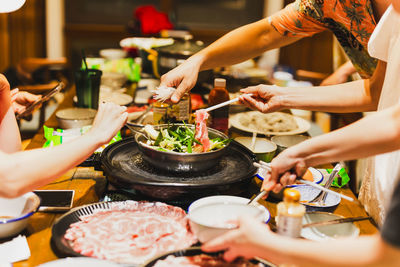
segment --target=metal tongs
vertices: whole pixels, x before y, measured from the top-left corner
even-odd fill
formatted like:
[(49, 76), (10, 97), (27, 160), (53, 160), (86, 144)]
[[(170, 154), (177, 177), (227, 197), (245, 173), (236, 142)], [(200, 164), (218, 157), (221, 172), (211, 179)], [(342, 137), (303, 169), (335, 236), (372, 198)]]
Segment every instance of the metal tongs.
[[(350, 201), (354, 201), (354, 199), (352, 198), (326, 188), (312, 182), (302, 179), (296, 179), (301, 183), (306, 184), (310, 186), (314, 187), (322, 191), (339, 196), (340, 197)], [(262, 191), (261, 190), (256, 196), (247, 203), (250, 204), (256, 203), (263, 197), (267, 194), (267, 191), (263, 190)], [(259, 163), (255, 162), (253, 164), (254, 166), (260, 168), (267, 169), (265, 170), (271, 171), (271, 168), (269, 163), (262, 161), (257, 162)]]

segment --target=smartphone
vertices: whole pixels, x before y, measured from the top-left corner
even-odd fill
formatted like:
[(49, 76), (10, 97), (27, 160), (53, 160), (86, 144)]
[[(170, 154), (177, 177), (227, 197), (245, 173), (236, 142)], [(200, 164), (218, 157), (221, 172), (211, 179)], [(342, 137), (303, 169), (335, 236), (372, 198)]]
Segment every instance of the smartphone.
[(65, 86), (66, 85), (62, 82), (61, 82), (55, 87), (47, 94), (27, 107), (23, 113), (17, 115), (16, 118), (19, 119), (24, 117), (28, 115), (33, 112), (34, 108), (46, 101), (47, 101), (54, 95), (58, 92), (62, 90)]
[(32, 191), (39, 196), (41, 200), (41, 205), (40, 203), (39, 211), (45, 211), (58, 212), (67, 211), (71, 209), (72, 207), (74, 196), (75, 191), (73, 190), (34, 190), (36, 191)]

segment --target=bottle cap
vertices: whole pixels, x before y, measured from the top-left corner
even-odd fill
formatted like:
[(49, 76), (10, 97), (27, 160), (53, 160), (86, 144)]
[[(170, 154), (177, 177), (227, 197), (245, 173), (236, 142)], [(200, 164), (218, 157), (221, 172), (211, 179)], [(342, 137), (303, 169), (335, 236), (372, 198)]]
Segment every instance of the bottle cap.
[(292, 188), (286, 188), (284, 191), (284, 201), (287, 202), (299, 202), (300, 200), (300, 192)]
[(214, 81), (214, 86), (217, 87), (225, 87), (226, 85), (226, 80), (222, 78), (216, 78)]

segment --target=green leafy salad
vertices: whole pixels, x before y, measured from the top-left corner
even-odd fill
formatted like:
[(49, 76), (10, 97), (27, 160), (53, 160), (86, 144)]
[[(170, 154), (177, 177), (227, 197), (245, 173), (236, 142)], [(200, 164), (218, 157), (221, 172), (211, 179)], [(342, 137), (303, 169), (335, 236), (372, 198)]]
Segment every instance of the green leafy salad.
[[(147, 140), (146, 144), (157, 150), (162, 151), (171, 151), (183, 153), (199, 153), (203, 152), (203, 148), (201, 142), (195, 138), (195, 132), (186, 125), (173, 125), (172, 125), (159, 131), (155, 130), (151, 125), (146, 125), (145, 130), (147, 134), (152, 140)], [(217, 138), (210, 139), (210, 147), (209, 151), (217, 150), (225, 146), (232, 140), (230, 139), (225, 139), (217, 137)]]

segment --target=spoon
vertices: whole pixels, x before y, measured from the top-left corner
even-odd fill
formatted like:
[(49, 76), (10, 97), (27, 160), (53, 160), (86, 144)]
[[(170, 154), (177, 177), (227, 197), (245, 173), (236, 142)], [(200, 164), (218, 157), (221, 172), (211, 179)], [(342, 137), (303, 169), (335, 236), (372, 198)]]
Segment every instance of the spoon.
[(142, 128), (140, 129), (144, 128), (144, 125), (137, 124), (133, 124), (129, 122), (127, 122), (126, 125), (129, 129), (130, 130), (135, 133), (139, 134), (145, 137), (147, 140), (151, 140), (151, 138), (146, 135), (148, 134), (144, 131), (142, 131), (136, 128)]

